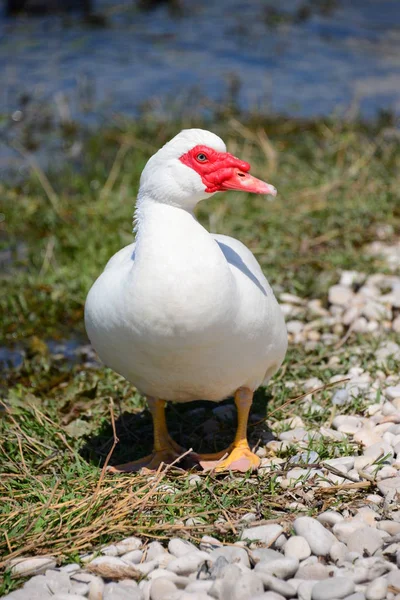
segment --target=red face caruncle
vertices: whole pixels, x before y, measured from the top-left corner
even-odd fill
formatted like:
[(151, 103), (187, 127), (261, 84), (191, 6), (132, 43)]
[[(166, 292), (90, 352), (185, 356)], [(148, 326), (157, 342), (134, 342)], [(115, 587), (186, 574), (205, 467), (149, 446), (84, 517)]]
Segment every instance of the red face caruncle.
[(197, 145), (179, 158), (181, 162), (192, 169), (199, 174), (205, 187), (205, 192), (212, 193), (227, 190), (240, 190), (255, 193), (276, 195), (276, 189), (272, 186), (254, 177), (249, 174), (250, 167), (249, 163), (241, 160), (226, 152), (219, 152), (205, 145)]
[(228, 153), (219, 152), (204, 145), (198, 145), (179, 158), (181, 162), (196, 171), (201, 177), (203, 182), (206, 186), (206, 192), (212, 193), (220, 190), (224, 181), (232, 176), (232, 169), (237, 169), (247, 173), (250, 169), (250, 165), (246, 162), (239, 159)]

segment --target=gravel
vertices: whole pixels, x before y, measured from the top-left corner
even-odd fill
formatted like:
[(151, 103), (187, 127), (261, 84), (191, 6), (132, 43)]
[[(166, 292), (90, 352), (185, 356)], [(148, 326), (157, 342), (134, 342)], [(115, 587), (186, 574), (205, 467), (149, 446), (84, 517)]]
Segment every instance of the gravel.
[[(379, 520), (379, 515), (366, 505), (352, 517), (344, 517), (333, 511), (321, 512), (320, 521), (310, 517), (299, 517), (292, 522), (293, 530), (303, 535), (290, 535), (280, 551), (266, 546), (265, 542), (259, 541), (260, 547), (252, 550), (247, 546), (217, 546), (215, 541), (205, 536), (201, 543), (202, 550), (183, 539), (173, 538), (166, 549), (160, 542), (153, 542), (143, 549), (143, 565), (151, 565), (151, 569), (141, 581), (142, 575), (120, 579), (122, 562), (128, 569), (134, 566), (123, 558), (109, 555), (110, 546), (106, 547), (107, 554), (89, 561), (83, 568), (76, 564), (63, 569), (51, 568), (46, 570), (45, 574), (35, 575), (24, 584), (23, 588), (4, 597), (10, 600), (42, 600), (49, 598), (56, 600), (186, 600), (238, 600), (275, 599), (323, 600), (349, 598), (371, 600), (384, 600), (391, 589), (400, 594), (400, 572), (395, 563), (400, 546), (399, 521)], [(263, 534), (267, 525), (253, 527), (258, 531), (256, 536), (242, 536), (251, 544)], [(328, 528), (339, 531), (340, 537), (347, 539), (347, 543), (341, 542)], [(100, 568), (106, 568), (106, 575), (101, 577), (93, 573)], [(273, 530), (276, 538), (282, 532), (282, 528)], [(157, 563), (169, 556), (163, 567)], [(271, 543), (270, 528), (265, 538)], [(328, 564), (319, 563), (321, 555)], [(387, 556), (381, 553), (383, 548), (388, 549)], [(27, 559), (28, 566), (32, 565), (32, 559)], [(379, 523), (385, 529), (377, 529)], [(353, 536), (349, 531), (357, 532)]]

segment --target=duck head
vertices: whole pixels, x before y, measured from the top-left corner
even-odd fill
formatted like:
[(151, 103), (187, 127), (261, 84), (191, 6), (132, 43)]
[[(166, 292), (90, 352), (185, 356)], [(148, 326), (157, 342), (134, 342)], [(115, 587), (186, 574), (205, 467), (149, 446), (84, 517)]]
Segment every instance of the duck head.
[(141, 175), (138, 199), (146, 198), (180, 207), (192, 211), (198, 202), (220, 191), (233, 190), (244, 191), (252, 193), (276, 195), (276, 189), (271, 185), (250, 175), (250, 165), (227, 152), (224, 142), (216, 135), (208, 131), (200, 129), (188, 129), (182, 131), (166, 144), (154, 155), (150, 158)]

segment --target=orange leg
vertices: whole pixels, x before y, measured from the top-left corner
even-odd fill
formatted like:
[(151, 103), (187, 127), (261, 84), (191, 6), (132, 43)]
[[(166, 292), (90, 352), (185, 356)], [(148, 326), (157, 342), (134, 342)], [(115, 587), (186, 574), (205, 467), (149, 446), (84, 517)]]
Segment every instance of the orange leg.
[(109, 471), (113, 473), (126, 472), (136, 472), (144, 468), (151, 470), (157, 470), (162, 463), (169, 464), (174, 461), (186, 451), (174, 441), (169, 434), (165, 416), (165, 401), (148, 396), (147, 401), (153, 419), (154, 437), (154, 444), (153, 451), (150, 455), (146, 456), (141, 459), (113, 467), (109, 467)]
[[(247, 427), (249, 412), (251, 407), (253, 396), (253, 392), (247, 388), (239, 388), (235, 394), (235, 403), (238, 413), (238, 422), (236, 434), (233, 444), (226, 450), (215, 455), (199, 455), (200, 463), (204, 470), (214, 470), (218, 472), (231, 470), (245, 472), (249, 470), (254, 470), (258, 468), (260, 460), (250, 449), (247, 439)], [(223, 454), (228, 452), (228, 456), (221, 460)]]

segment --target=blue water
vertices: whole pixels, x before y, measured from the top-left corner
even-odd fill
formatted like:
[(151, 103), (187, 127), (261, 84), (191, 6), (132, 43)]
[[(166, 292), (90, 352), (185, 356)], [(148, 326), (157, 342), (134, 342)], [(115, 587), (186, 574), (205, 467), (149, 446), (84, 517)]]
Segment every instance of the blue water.
[[(100, 363), (93, 349), (87, 341), (76, 337), (71, 339), (55, 340), (48, 339), (45, 342), (52, 360), (65, 361), (71, 365), (79, 362), (85, 366), (92, 368), (97, 368)], [(21, 367), (26, 356), (26, 349), (22, 344), (17, 344), (11, 347), (0, 346), (0, 372)]]
[(288, 19), (270, 27), (266, 21), (267, 7), (283, 7), (289, 16), (295, 14), (301, 3), (294, 0), (279, 3), (263, 0), (224, 0), (201, 3), (183, 0), (183, 15), (178, 18), (171, 15), (165, 7), (146, 13), (136, 10), (132, 1), (96, 0), (96, 10), (108, 18), (108, 27), (91, 28), (81, 23), (78, 16), (0, 19), (0, 113), (13, 113), (18, 107), (18, 99), (22, 93), (33, 95), (36, 101), (53, 103), (59, 111), (88, 119), (100, 112), (111, 115), (116, 112), (133, 115), (143, 102), (151, 102), (155, 109), (163, 111), (172, 98), (186, 99), (191, 92), (190, 102), (200, 102), (203, 97), (218, 101), (225, 98), (229, 78), (237, 78), (241, 84), (238, 99), (242, 108), (276, 112), (299, 116), (310, 116), (359, 111), (369, 118), (381, 110), (400, 111), (400, 0), (336, 0), (327, 14), (317, 9), (310, 18), (299, 22)]

